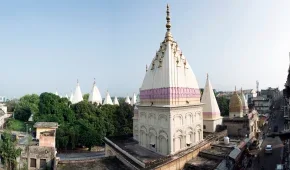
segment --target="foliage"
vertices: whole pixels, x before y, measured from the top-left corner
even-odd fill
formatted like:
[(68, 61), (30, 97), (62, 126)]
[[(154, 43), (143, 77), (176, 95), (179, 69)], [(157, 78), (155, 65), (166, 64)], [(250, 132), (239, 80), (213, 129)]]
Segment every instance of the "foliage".
[(89, 94), (88, 93), (83, 95), (83, 99), (84, 101), (88, 101), (89, 97)]
[[(32, 130), (32, 125), (33, 127), (32, 123), (26, 123), (25, 123), (19, 120), (13, 119), (9, 119), (6, 125), (6, 128), (13, 131), (18, 131), (27, 132), (25, 131), (30, 129), (31, 128)], [(27, 127), (26, 128), (26, 124), (27, 124)], [(29, 129), (25, 129), (27, 128), (28, 128)]]
[(6, 166), (7, 168), (7, 170), (11, 170), (15, 168), (16, 166), (16, 158), (20, 156), (21, 152), (21, 150), (20, 148), (16, 148), (16, 142), (13, 138), (10, 132), (6, 131), (2, 134), (2, 136), (0, 142), (0, 154), (2, 159), (1, 159)]
[(10, 101), (9, 101), (5, 103), (7, 107), (7, 112), (14, 112), (16, 105), (17, 105), (16, 100), (12, 100)]
[(65, 98), (61, 98), (51, 93), (42, 93), (39, 97), (39, 103), (38, 107), (39, 111), (34, 116), (34, 121), (59, 122), (59, 127), (56, 134), (56, 142), (57, 148), (62, 149), (73, 149), (77, 147), (86, 146), (90, 150), (94, 145), (103, 145), (103, 138), (106, 136), (112, 136), (128, 134), (132, 133), (133, 123), (132, 119), (133, 113), (133, 107), (125, 103), (120, 103), (120, 106), (112, 105), (105, 105), (99, 106), (92, 104), (85, 100), (76, 104), (73, 104)]
[(229, 114), (229, 104), (230, 100), (225, 97), (217, 97), (217, 99), (216, 97), (217, 101), (221, 114), (221, 116), (228, 116)]
[(19, 102), (16, 104), (14, 114), (15, 118), (22, 121), (28, 121), (28, 120), (31, 115), (31, 114), (35, 114), (39, 112), (38, 103), (39, 105), (39, 96), (37, 94), (34, 94), (30, 95), (26, 95), (20, 98)]

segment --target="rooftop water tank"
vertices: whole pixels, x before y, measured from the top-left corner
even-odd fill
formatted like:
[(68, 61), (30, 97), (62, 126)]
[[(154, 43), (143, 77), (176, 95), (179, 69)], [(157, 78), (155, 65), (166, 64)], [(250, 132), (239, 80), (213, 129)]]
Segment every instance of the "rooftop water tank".
[(225, 136), (224, 139), (224, 144), (228, 145), (229, 143), (229, 137)]

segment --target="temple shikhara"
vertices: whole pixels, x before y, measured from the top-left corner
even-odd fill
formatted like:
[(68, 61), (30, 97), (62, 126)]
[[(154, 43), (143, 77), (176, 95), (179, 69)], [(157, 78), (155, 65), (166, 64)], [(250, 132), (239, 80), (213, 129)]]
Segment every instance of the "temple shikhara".
[[(106, 156), (115, 156), (122, 162), (131, 169), (182, 169), (198, 167), (202, 168), (211, 166), (213, 168), (218, 167), (223, 169), (227, 166), (235, 167), (237, 157), (241, 154), (241, 150), (237, 147), (238, 143), (224, 146), (222, 139), (227, 136), (227, 131), (223, 124), (223, 120), (208, 74), (204, 91), (202, 97), (201, 95), (197, 80), (189, 63), (174, 38), (171, 32), (170, 14), (169, 7), (167, 4), (166, 29), (165, 38), (161, 43), (149, 66), (146, 65), (146, 71), (144, 79), (140, 89), (138, 101), (133, 95), (132, 101), (127, 95), (125, 102), (134, 106), (133, 127), (133, 136), (109, 137), (105, 137), (105, 150)], [(212, 157), (200, 156), (201, 152), (212, 152), (212, 150), (220, 150), (221, 147), (226, 150), (225, 155), (214, 155), (220, 158), (208, 166), (208, 162), (212, 161)], [(239, 102), (239, 106), (233, 106), (241, 108), (231, 114), (243, 117), (243, 111), (247, 111), (246, 101), (242, 102), (239, 96), (235, 93), (233, 103)], [(221, 161), (229, 155), (231, 159)], [(213, 147), (218, 144), (220, 147)], [(241, 97), (245, 99), (242, 93)]]

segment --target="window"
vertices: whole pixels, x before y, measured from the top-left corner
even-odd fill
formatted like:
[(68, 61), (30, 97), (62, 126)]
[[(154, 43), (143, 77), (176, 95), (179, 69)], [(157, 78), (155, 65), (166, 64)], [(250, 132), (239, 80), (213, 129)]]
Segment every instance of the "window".
[(46, 168), (47, 162), (46, 164), (46, 159), (40, 159), (40, 168)]
[(155, 144), (151, 144), (152, 148), (155, 148)]
[(36, 167), (36, 159), (32, 158), (30, 160), (30, 167)]
[(206, 125), (203, 125), (203, 129), (206, 129)]

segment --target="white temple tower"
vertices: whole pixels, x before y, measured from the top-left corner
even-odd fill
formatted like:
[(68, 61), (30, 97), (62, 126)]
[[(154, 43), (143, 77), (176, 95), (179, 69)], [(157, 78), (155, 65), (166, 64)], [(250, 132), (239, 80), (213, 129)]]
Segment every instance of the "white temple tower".
[(128, 94), (125, 100), (125, 103), (129, 104), (130, 106), (131, 102), (129, 97)]
[(95, 80), (94, 81), (93, 85), (90, 95), (89, 93), (89, 97), (88, 101), (92, 103), (97, 103), (97, 105), (102, 104), (102, 98), (100, 93), (99, 90), (96, 85)]
[(108, 104), (109, 105), (113, 105), (113, 103), (108, 91), (106, 92), (106, 96), (104, 100), (103, 105)]
[(69, 100), (71, 103), (73, 100), (73, 91), (71, 91), (71, 94)]
[(119, 103), (117, 97), (115, 96), (113, 103), (115, 105), (119, 105)]
[(244, 115), (248, 114), (249, 108), (248, 109), (248, 104), (244, 94), (242, 88), (241, 89), (240, 95), (239, 95), (242, 102), (243, 112)]
[(203, 140), (203, 122), (202, 105), (200, 102), (200, 90), (195, 76), (190, 66), (173, 37), (170, 31), (171, 26), (169, 13), (169, 7), (167, 4), (167, 23), (166, 25), (167, 31), (165, 35), (165, 39), (161, 42), (160, 47), (153, 58), (151, 63), (149, 66), (140, 89), (140, 103), (137, 105), (138, 109), (138, 119), (134, 118), (133, 125), (133, 130), (134, 138), (138, 137), (139, 144), (144, 147), (158, 153), (165, 155), (173, 154), (193, 146)]
[(206, 132), (210, 132), (212, 133), (216, 131), (216, 126), (218, 125), (222, 125), (222, 118), (220, 115), (220, 111), (215, 95), (210, 81), (208, 75), (207, 76), (206, 84), (205, 86), (201, 101), (204, 105), (203, 106), (203, 130)]
[(77, 80), (77, 86), (76, 86), (74, 94), (72, 100), (72, 104), (75, 104), (80, 102), (83, 101), (83, 98), (79, 83)]
[(131, 100), (130, 104), (133, 106), (134, 106), (137, 102), (136, 94), (134, 93)]

